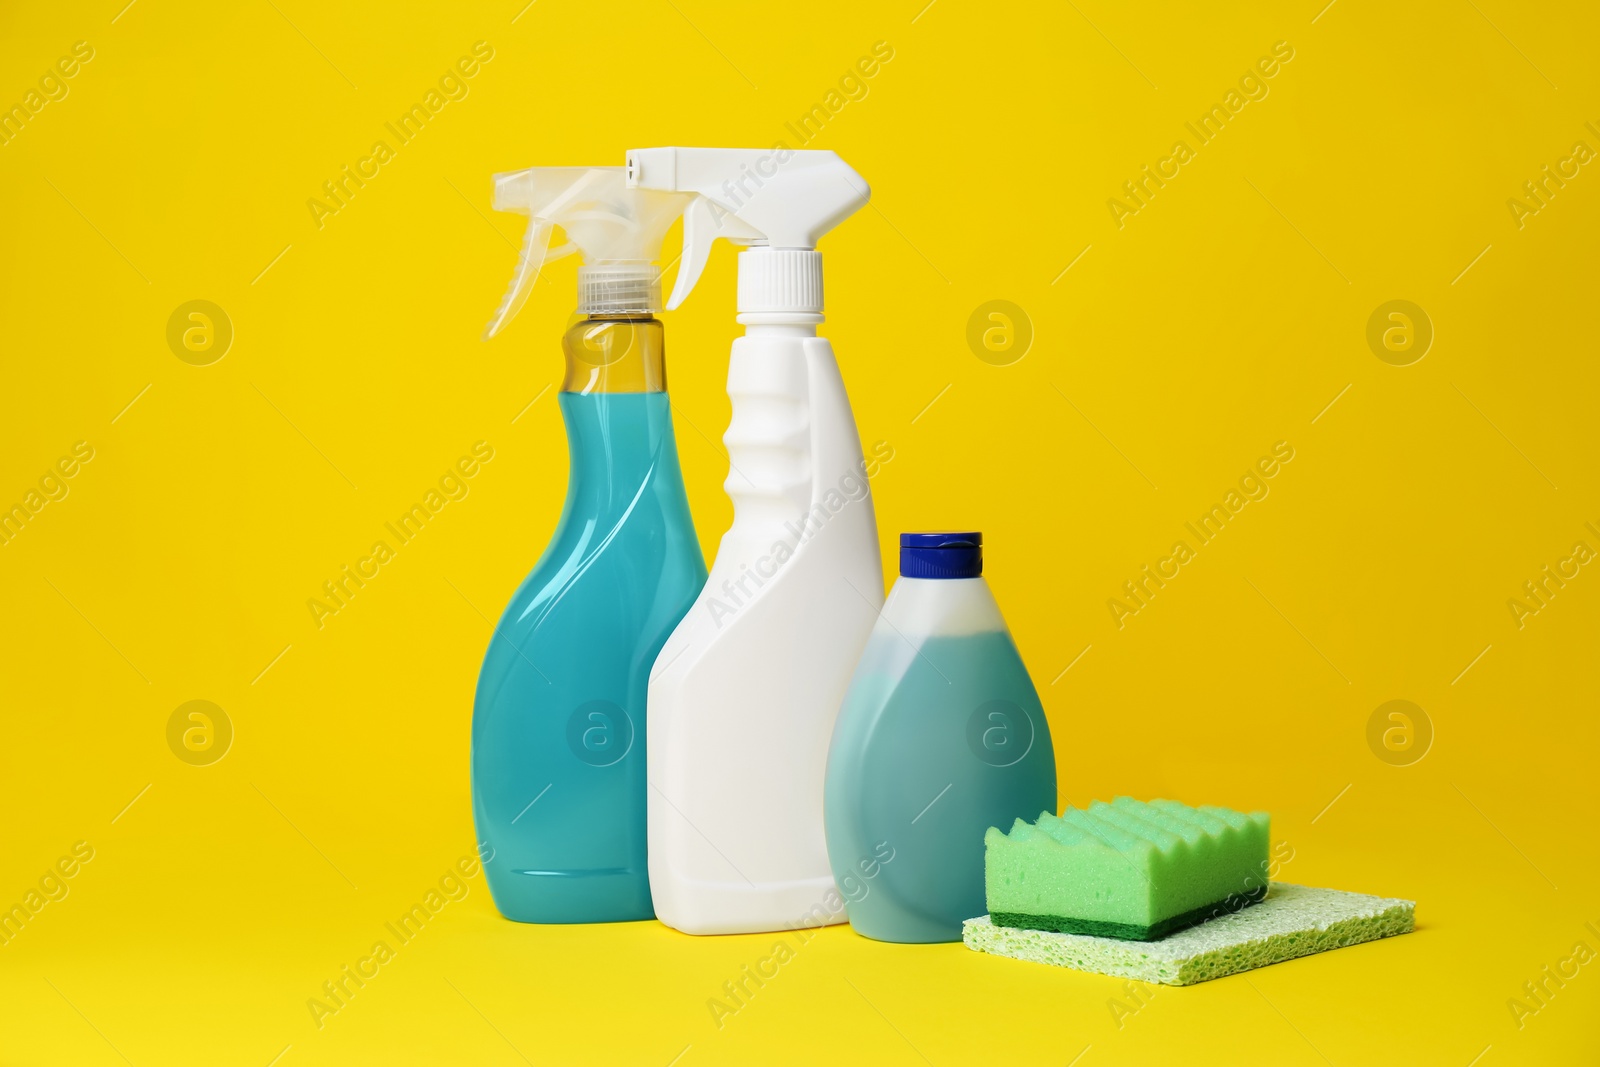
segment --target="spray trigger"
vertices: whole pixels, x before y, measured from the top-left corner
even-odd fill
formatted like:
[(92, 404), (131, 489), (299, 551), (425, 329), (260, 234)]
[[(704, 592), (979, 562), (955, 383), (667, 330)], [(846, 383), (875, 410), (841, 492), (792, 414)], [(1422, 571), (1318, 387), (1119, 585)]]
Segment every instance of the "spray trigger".
[[(659, 309), (659, 269), (654, 265), (664, 234), (690, 199), (689, 195), (628, 188), (621, 167), (548, 167), (496, 174), (493, 202), (495, 209), (527, 215), (530, 220), (510, 286), (483, 334), (484, 341), (496, 336), (526, 303), (545, 263), (579, 252), (585, 264), (579, 271), (579, 312), (590, 314), (604, 312), (649, 313)], [(551, 247), (552, 236), (558, 227), (566, 236), (566, 242)]]
[(763, 235), (720, 207), (715, 201), (698, 196), (684, 212), (683, 247), (676, 282), (666, 305), (667, 310), (674, 310), (684, 301), (697, 283), (708, 261), (712, 245), (717, 238), (724, 237), (739, 243), (749, 243), (764, 240)]

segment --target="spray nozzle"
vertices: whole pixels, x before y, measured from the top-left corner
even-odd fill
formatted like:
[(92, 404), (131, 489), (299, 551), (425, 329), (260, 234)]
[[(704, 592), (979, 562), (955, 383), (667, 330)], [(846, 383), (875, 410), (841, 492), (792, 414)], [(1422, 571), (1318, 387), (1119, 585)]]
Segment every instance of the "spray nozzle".
[[(523, 306), (544, 264), (576, 251), (585, 261), (579, 272), (579, 314), (652, 314), (660, 309), (660, 268), (655, 265), (663, 238), (691, 198), (686, 194), (630, 187), (622, 167), (540, 167), (495, 175), (494, 209), (531, 216), (512, 283), (484, 334), (485, 341), (498, 333)], [(554, 230), (564, 231), (565, 243), (550, 248)]]
[(632, 188), (697, 194), (684, 213), (683, 251), (676, 284), (666, 308), (675, 309), (688, 296), (702, 273), (715, 239), (724, 238), (762, 253), (740, 257), (739, 312), (820, 315), (822, 308), (821, 261), (814, 249), (819, 239), (869, 201), (870, 189), (861, 176), (830, 150), (677, 148), (632, 149), (627, 155), (627, 183)]

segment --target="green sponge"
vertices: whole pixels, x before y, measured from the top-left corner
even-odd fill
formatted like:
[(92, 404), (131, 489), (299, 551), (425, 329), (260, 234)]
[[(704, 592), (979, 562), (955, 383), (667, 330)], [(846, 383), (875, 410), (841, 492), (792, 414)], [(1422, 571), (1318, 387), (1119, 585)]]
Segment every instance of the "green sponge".
[(1068, 809), (1059, 817), (1044, 811), (1034, 825), (1018, 819), (1009, 835), (991, 827), (986, 834), (985, 884), (990, 918), (996, 925), (1148, 941), (1260, 901), (1266, 892), (1270, 821), (1267, 813), (1242, 814), (1220, 807), (1193, 808), (1171, 800), (1138, 801), (1124, 796), (1109, 804), (1097, 800), (1086, 809)]
[(1151, 944), (1136, 944), (1117, 939), (996, 926), (987, 916), (966, 920), (963, 939), (968, 947), (981, 952), (1172, 986), (1189, 985), (1323, 951), (1410, 932), (1414, 929), (1414, 902), (1275, 882), (1261, 904), (1193, 927)]

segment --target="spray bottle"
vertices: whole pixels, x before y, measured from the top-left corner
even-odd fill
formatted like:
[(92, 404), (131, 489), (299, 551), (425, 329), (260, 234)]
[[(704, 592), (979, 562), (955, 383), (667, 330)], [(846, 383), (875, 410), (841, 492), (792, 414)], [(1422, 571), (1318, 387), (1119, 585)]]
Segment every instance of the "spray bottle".
[(656, 913), (667, 924), (691, 934), (758, 932), (845, 921), (844, 902), (835, 887), (824, 836), (823, 787), (829, 738), (856, 661), (883, 605), (882, 569), (865, 459), (832, 346), (815, 332), (823, 316), (820, 238), (868, 201), (867, 184), (832, 151), (653, 148), (628, 153), (629, 184), (638, 188), (696, 194), (684, 215), (684, 249), (670, 309), (690, 294), (718, 237), (747, 247), (738, 257), (738, 319), (747, 329), (733, 344), (728, 378), (733, 418), (726, 434), (734, 515), (704, 590), (662, 650), (649, 682), (649, 868)]
[[(557, 528), (542, 557), (507, 605), (485, 656), (476, 694), (471, 754), (474, 813), (490, 890), (502, 915), (521, 922), (566, 923), (648, 919), (653, 915), (646, 865), (645, 697), (648, 673), (656, 655), (702, 587), (707, 574), (688, 508), (677, 456), (666, 388), (657, 255), (662, 240), (690, 197), (627, 187), (622, 168), (536, 168), (496, 176), (494, 207), (531, 216), (514, 281), (484, 337), (493, 337), (523, 305), (545, 261), (580, 251), (578, 318), (562, 337), (567, 369), (558, 400), (568, 432), (571, 466), (565, 502)], [(569, 243), (550, 249), (551, 235), (559, 227)]]

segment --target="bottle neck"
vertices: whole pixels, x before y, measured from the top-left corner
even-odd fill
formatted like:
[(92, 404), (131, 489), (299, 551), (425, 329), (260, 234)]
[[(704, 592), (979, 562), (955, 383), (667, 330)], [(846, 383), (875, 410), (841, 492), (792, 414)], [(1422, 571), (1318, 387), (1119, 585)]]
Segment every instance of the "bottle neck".
[(663, 325), (650, 315), (600, 314), (586, 317), (570, 327), (562, 337), (567, 369), (561, 391), (582, 394), (607, 393), (652, 393), (666, 391), (666, 378)]
[[(745, 335), (751, 337), (780, 337), (810, 338), (817, 336), (817, 322), (796, 322), (793, 316), (773, 315), (756, 315), (746, 314), (738, 316), (737, 320), (746, 327)], [(814, 317), (820, 322), (821, 316)]]

